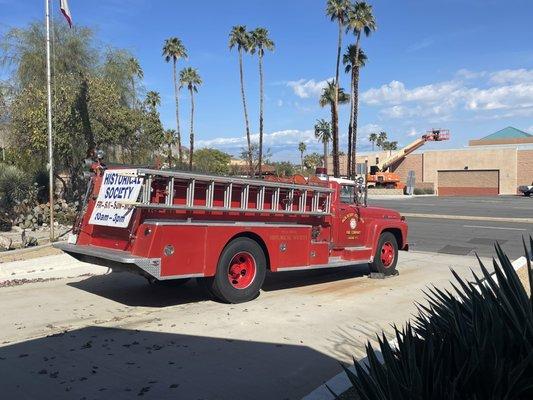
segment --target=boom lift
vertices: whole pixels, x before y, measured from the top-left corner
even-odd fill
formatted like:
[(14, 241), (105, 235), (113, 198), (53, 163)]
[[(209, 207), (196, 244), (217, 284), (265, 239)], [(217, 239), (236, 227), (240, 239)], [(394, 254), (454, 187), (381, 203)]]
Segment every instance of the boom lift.
[(402, 189), (406, 186), (401, 180), (400, 176), (393, 172), (387, 172), (390, 167), (404, 159), (409, 154), (421, 147), (428, 142), (434, 142), (438, 141), (449, 140), (449, 130), (445, 129), (434, 129), (428, 131), (422, 136), (382, 161), (378, 161), (376, 165), (370, 167), (370, 172), (367, 176), (368, 187), (372, 187), (398, 189)]

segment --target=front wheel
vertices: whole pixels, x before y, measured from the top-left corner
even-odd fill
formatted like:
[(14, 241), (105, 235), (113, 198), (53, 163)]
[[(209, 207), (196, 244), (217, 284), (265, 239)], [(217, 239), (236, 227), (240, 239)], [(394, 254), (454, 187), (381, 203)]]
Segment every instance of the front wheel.
[(370, 265), (371, 272), (381, 273), (386, 276), (397, 275), (396, 267), (398, 256), (398, 244), (395, 236), (389, 232), (383, 232), (380, 236), (373, 261)]
[(215, 277), (205, 278), (203, 283), (212, 294), (221, 301), (228, 303), (240, 303), (250, 301), (258, 296), (266, 275), (266, 257), (261, 247), (258, 243), (251, 239), (242, 237), (233, 240), (226, 246), (221, 255), (218, 263)]

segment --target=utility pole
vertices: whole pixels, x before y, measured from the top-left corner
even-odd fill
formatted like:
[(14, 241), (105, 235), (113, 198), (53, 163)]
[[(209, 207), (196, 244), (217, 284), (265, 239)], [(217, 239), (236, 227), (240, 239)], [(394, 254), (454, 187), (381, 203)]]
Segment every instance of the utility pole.
[(50, 241), (53, 242), (55, 237), (54, 232), (54, 201), (53, 197), (54, 193), (53, 162), (53, 156), (52, 123), (52, 104), (51, 81), (51, 71), (50, 48), (50, 4), (49, 0), (45, 0), (46, 18), (46, 49), (47, 71), (47, 106), (48, 128), (48, 152), (49, 160), (48, 164), (49, 170), (49, 189), (50, 219)]

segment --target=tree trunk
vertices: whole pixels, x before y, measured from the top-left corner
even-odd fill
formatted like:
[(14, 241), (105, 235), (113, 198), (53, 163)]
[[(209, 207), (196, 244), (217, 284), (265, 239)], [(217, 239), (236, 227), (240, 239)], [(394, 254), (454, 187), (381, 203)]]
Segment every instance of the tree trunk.
[(324, 149), (323, 166), (327, 170), (328, 151), (328, 141), (324, 140), (323, 143)]
[(193, 164), (194, 142), (194, 124), (193, 126), (194, 120), (194, 96), (192, 88), (190, 88), (191, 106), (191, 110), (190, 131), (190, 139), (189, 160), (189, 170), (192, 171)]
[(260, 104), (259, 127), (259, 143), (258, 166), (258, 176), (261, 177), (262, 175), (262, 166), (263, 144), (263, 117), (264, 95), (264, 89), (263, 85), (264, 81), (263, 74), (263, 58), (262, 53), (260, 48), (259, 55), (259, 64), (260, 86)]
[(87, 79), (82, 76), (82, 80), (79, 94), (77, 100), (77, 107), (80, 114), (80, 118), (82, 126), (82, 130), (87, 144), (87, 157), (90, 158), (94, 157), (94, 154), (96, 146), (95, 139), (90, 120), (88, 108), (88, 86)]
[(177, 79), (177, 75), (176, 66), (178, 60), (174, 59), (173, 66), (173, 72), (174, 86), (175, 94), (176, 116), (176, 125), (178, 153), (178, 160), (181, 165), (183, 158), (182, 157), (181, 138), (179, 118), (179, 89)]
[(239, 65), (240, 77), (241, 93), (243, 104), (244, 115), (245, 121), (245, 125), (247, 141), (248, 149), (248, 154), (249, 172), (250, 176), (253, 176), (253, 169), (252, 152), (251, 139), (250, 135), (248, 115), (247, 110), (245, 93), (244, 84), (243, 65), (242, 58), (242, 49), (239, 49)]
[(304, 169), (303, 154), (303, 152), (301, 152), (301, 172), (303, 175)]
[(352, 142), (352, 146), (349, 150), (351, 153), (351, 160), (352, 164), (351, 169), (354, 179), (357, 171), (356, 162), (357, 129), (358, 107), (358, 90), (359, 68), (359, 63), (360, 43), (361, 33), (360, 30), (357, 34), (356, 45), (356, 51), (354, 63), (352, 67), (352, 83), (351, 120)]
[(357, 167), (356, 159), (357, 137), (357, 130), (358, 108), (358, 96), (359, 74), (359, 66), (356, 66), (354, 73), (354, 101), (353, 99), (354, 105), (352, 127), (352, 169), (353, 177), (355, 177), (357, 170), (356, 165)]
[(339, 152), (338, 143), (339, 139), (338, 132), (338, 109), (339, 75), (340, 56), (341, 52), (342, 42), (342, 24), (339, 19), (338, 26), (338, 37), (337, 52), (336, 67), (335, 84), (335, 88), (334, 105), (333, 105), (335, 118), (332, 118), (333, 149), (333, 173), (335, 177), (340, 177), (339, 162)]
[(168, 145), (168, 160), (169, 168), (172, 168), (172, 144), (169, 140)]
[(333, 173), (334, 177), (340, 177), (339, 168), (339, 161), (338, 130), (338, 118), (337, 109), (333, 103), (331, 107), (332, 121), (332, 144), (333, 166)]
[(351, 166), (352, 166), (351, 162), (352, 158), (352, 142), (353, 134), (352, 130), (353, 122), (353, 100), (354, 102), (353, 95), (353, 68), (352, 70), (350, 86), (350, 117), (348, 131), (348, 137), (347, 160), (347, 177), (352, 179), (352, 170)]

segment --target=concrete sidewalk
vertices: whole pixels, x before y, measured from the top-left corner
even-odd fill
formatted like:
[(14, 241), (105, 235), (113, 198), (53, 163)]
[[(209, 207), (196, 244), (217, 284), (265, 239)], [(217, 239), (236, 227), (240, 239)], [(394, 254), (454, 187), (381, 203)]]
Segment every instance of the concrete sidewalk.
[(69, 277), (76, 277), (88, 274), (102, 275), (109, 272), (107, 268), (81, 262), (65, 254), (57, 254), (38, 258), (33, 258), (5, 263), (0, 263), (0, 286), (6, 285), (10, 282), (17, 284), (30, 281), (57, 279), (61, 279)]
[[(399, 267), (400, 276), (384, 280), (370, 280), (366, 275), (367, 269), (361, 267), (269, 274), (260, 297), (252, 302), (236, 305), (221, 304), (210, 300), (193, 282), (181, 288), (171, 288), (148, 285), (145, 279), (131, 274), (114, 274), (40, 282), (0, 288), (2, 300), (0, 304), (2, 343), (0, 347), (0, 380), (5, 398), (33, 398), (45, 392), (56, 399), (86, 398), (105, 398), (128, 399), (139, 394), (148, 399), (200, 398), (217, 399), (299, 399), (341, 371), (339, 362), (350, 362), (352, 356), (363, 357), (366, 343), (382, 330), (390, 334), (390, 323), (403, 324), (415, 312), (414, 301), (425, 301), (422, 291), (427, 285), (448, 286), (451, 275), (449, 268), (453, 266), (461, 274), (468, 274), (469, 268), (478, 266), (474, 258), (439, 254), (401, 252)], [(78, 263), (68, 256), (60, 255), (33, 260), (31, 264), (11, 263), (1, 266), (7, 271), (34, 274), (31, 270), (67, 276), (87, 271), (87, 267), (97, 273), (105, 272), (87, 264)]]

